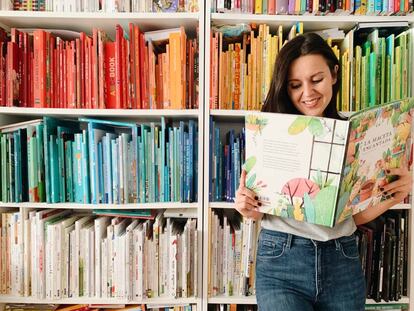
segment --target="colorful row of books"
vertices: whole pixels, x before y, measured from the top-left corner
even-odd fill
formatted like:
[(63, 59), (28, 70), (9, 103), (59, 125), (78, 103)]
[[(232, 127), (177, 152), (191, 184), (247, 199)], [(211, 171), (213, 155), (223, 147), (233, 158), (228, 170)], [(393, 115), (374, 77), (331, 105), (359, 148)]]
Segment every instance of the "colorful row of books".
[[(11, 311), (39, 311), (43, 310), (48, 311), (103, 311), (107, 310), (114, 311), (146, 311), (147, 309), (146, 304), (136, 305), (114, 304), (85, 304), (69, 305), (47, 304), (7, 304), (4, 306), (4, 310)], [(197, 311), (197, 305), (175, 305), (177, 306), (165, 307), (152, 307), (149, 309), (156, 311)]]
[(147, 298), (164, 297), (174, 298), (195, 296), (198, 291), (197, 277), (199, 249), (197, 243), (196, 219), (176, 218), (164, 218), (162, 213), (158, 214), (154, 220), (145, 220), (116, 217), (96, 217), (92, 215), (71, 214), (70, 210), (47, 209), (39, 211), (32, 210), (25, 214), (18, 212), (5, 212), (1, 214), (1, 242), (2, 248), (1, 275), (1, 292), (6, 295), (32, 297), (40, 299), (58, 299), (74, 297), (110, 297), (132, 301), (140, 301)]
[(414, 0), (232, 0), (211, 0), (211, 8), (213, 12), (226, 13), (264, 14), (272, 15), (279, 14), (299, 15), (312, 14), (322, 15), (329, 14), (333, 14), (342, 15), (346, 14), (363, 15), (404, 15), (413, 12), (414, 8)]
[[(366, 28), (364, 24), (359, 24), (356, 29), (352, 29), (340, 40), (330, 37), (329, 32), (319, 32), (331, 46), (340, 63), (341, 83), (337, 102), (339, 111), (353, 111), (389, 101), (408, 97), (413, 95), (412, 84), (413, 74), (412, 69), (414, 28), (408, 28), (408, 23), (402, 23), (397, 27), (387, 27), (385, 22), (382, 27), (373, 30)], [(286, 42), (304, 31), (302, 23), (298, 23), (291, 28), (285, 41), (283, 27), (279, 26), (275, 34), (271, 34), (269, 25), (264, 24), (247, 26), (238, 37), (229, 37), (227, 29), (215, 28), (211, 34), (210, 99), (210, 109), (227, 109), (260, 110), (265, 100), (269, 90), (274, 68), (274, 63), (280, 50)]]
[(408, 272), (408, 264), (409, 230), (408, 225), (409, 221), (408, 214), (406, 210), (400, 211), (389, 211), (368, 224), (359, 226), (357, 231), (360, 255), (363, 269), (366, 277), (367, 293), (367, 297), (373, 299), (378, 302), (382, 300), (387, 301), (398, 301), (403, 296), (407, 296)]
[(209, 250), (209, 256), (208, 291), (210, 296), (246, 296), (255, 295), (255, 266), (257, 242), (260, 230), (260, 222), (252, 221), (245, 219), (241, 219), (241, 215), (233, 210), (212, 210), (209, 215), (209, 224), (210, 236), (208, 248)]
[(177, 126), (169, 125), (162, 116), (160, 123), (141, 124), (82, 118), (77, 121), (61, 120), (50, 117), (0, 127), (1, 197), (2, 202), (46, 202), (51, 203), (66, 202), (99, 204), (103, 203), (116, 204), (158, 202), (197, 202), (198, 154), (198, 133), (195, 120), (179, 121)]
[(235, 194), (239, 185), (239, 180), (243, 163), (245, 162), (245, 133), (244, 128), (237, 134), (234, 129), (232, 129), (225, 133), (211, 117), (210, 122), (210, 133), (209, 140), (210, 150), (209, 155), (210, 159), (209, 186), (209, 198), (211, 202), (224, 201), (234, 202)]
[(208, 311), (257, 311), (258, 309), (257, 305), (251, 305), (231, 304), (209, 304), (208, 307)]
[(414, 28), (400, 32), (394, 33), (388, 29), (380, 29), (365, 29), (365, 31), (358, 31), (355, 36), (355, 47), (353, 51), (353, 55), (347, 55), (351, 62), (350, 63), (352, 75), (352, 101), (350, 101), (351, 106), (347, 107), (344, 101), (341, 111), (358, 110), (387, 102), (404, 98), (411, 97), (413, 93), (412, 87), (413, 71), (413, 50)]
[(166, 1), (154, 0), (124, 0), (120, 1), (108, 0), (104, 1), (92, 0), (81, 1), (77, 0), (64, 1), (60, 0), (16, 0), (12, 1), (6, 0), (0, 0), (0, 9), (5, 10), (42, 11), (65, 12), (146, 12), (165, 12), (169, 13), (178, 12), (199, 12), (198, 0), (170, 0)]
[(41, 108), (76, 108), (143, 109), (189, 109), (198, 107), (198, 46), (197, 39), (187, 39), (184, 27), (147, 32), (142, 32), (138, 26), (130, 23), (128, 32), (117, 24), (114, 41), (107, 36), (104, 31), (94, 28), (90, 37), (84, 32), (79, 33), (67, 31), (47, 31), (40, 29), (19, 30), (12, 28), (9, 36), (4, 30), (0, 30), (0, 75), (5, 78), (0, 80), (0, 106), (36, 107)]

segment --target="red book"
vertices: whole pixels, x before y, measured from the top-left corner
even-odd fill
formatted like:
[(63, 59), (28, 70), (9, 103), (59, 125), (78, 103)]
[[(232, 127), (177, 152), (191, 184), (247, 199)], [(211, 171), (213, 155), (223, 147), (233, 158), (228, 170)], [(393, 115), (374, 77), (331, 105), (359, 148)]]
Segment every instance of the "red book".
[(115, 42), (106, 42), (104, 46), (105, 46), (105, 98), (106, 108), (111, 109), (115, 109), (117, 105), (116, 92), (116, 67), (115, 46)]
[(135, 108), (140, 109), (142, 108), (142, 96), (141, 98), (142, 90), (141, 92), (142, 87), (141, 82), (142, 78), (141, 73), (141, 68), (142, 64), (140, 59), (141, 39), (141, 32), (138, 26), (134, 25), (134, 50), (135, 68), (134, 66), (135, 74), (136, 104)]
[(129, 23), (129, 32), (130, 36), (129, 45), (129, 65), (128, 69), (129, 75), (129, 85), (130, 107), (128, 108), (135, 109), (136, 109), (137, 105), (136, 100), (136, 87), (137, 89), (136, 80), (136, 73), (135, 69), (136, 65), (135, 54), (134, 48), (135, 50), (135, 36), (134, 25), (131, 23)]
[(98, 83), (99, 79), (98, 74), (98, 31), (95, 27), (93, 30), (92, 44), (91, 51), (92, 73), (92, 79), (91, 100), (91, 104), (93, 109), (96, 109), (100, 106), (98, 105), (99, 99), (99, 93), (98, 95), (99, 88)]
[(102, 31), (98, 30), (98, 88), (99, 88), (98, 92), (99, 96), (98, 101), (98, 106), (101, 110), (102, 109), (106, 108), (105, 93), (105, 62), (106, 58), (105, 53), (105, 45), (106, 37), (104, 33)]
[(122, 108), (123, 94), (123, 84), (122, 86), (123, 79), (123, 75), (122, 71), (123, 67), (122, 54), (122, 46), (123, 30), (121, 26), (120, 25), (116, 25), (116, 29), (115, 52), (115, 68), (116, 90), (116, 106), (112, 108), (120, 109)]
[(67, 101), (68, 105), (67, 108), (77, 108), (77, 78), (76, 80), (77, 75), (76, 54), (76, 41), (71, 41), (67, 48), (67, 71), (68, 75), (67, 76), (67, 84), (68, 88)]
[(54, 61), (53, 52), (55, 48), (55, 39), (50, 33), (46, 33), (47, 44), (46, 63), (46, 104), (48, 108), (52, 108), (54, 104), (52, 100), (54, 96), (54, 89), (53, 89), (55, 77), (54, 76), (54, 69), (55, 65)]
[(0, 106), (5, 106), (6, 104), (6, 58), (5, 51), (6, 53), (7, 42), (3, 41), (0, 41)]
[(33, 34), (34, 34), (34, 49), (33, 54), (34, 58), (33, 63), (33, 85), (37, 87), (33, 88), (34, 103), (34, 107), (41, 108), (46, 107), (46, 32), (42, 30), (35, 30)]
[(130, 102), (129, 89), (129, 61), (128, 44), (127, 40), (123, 37), (122, 38), (122, 51), (121, 55), (122, 71), (122, 84), (121, 82), (122, 88), (122, 97), (121, 108), (125, 109), (126, 108), (131, 108)]
[(146, 45), (145, 42), (144, 34), (142, 32), (140, 35), (140, 59), (141, 73), (140, 77), (141, 79), (141, 95), (142, 109), (147, 109), (149, 108), (148, 87), (147, 83), (148, 75), (148, 50)]
[(86, 108), (90, 109), (91, 108), (91, 104), (90, 102), (91, 98), (91, 94), (90, 90), (91, 82), (90, 70), (89, 53), (90, 51), (89, 46), (89, 42), (88, 38), (85, 38), (84, 43), (84, 65), (85, 63), (84, 72), (84, 87), (85, 93), (84, 98), (84, 107), (82, 108)]
[(269, 15), (273, 15), (275, 14), (275, 10), (276, 2), (278, 0), (268, 0), (268, 13)]
[(6, 106), (18, 106), (19, 104), (20, 82), (19, 84), (18, 55), (18, 46), (16, 42), (7, 42), (7, 58), (6, 65), (7, 63), (6, 78)]
[(81, 108), (82, 104), (82, 98), (81, 91), (82, 93), (81, 80), (82, 79), (81, 72), (81, 43), (80, 39), (77, 38), (75, 41), (76, 48), (75, 51), (75, 58), (76, 74), (74, 82), (76, 86), (76, 108)]
[(86, 89), (85, 69), (85, 52), (86, 38), (86, 34), (82, 32), (81, 31), (80, 38), (80, 89), (81, 87), (80, 95), (80, 104), (79, 108), (85, 108), (86, 106), (86, 92), (85, 87)]

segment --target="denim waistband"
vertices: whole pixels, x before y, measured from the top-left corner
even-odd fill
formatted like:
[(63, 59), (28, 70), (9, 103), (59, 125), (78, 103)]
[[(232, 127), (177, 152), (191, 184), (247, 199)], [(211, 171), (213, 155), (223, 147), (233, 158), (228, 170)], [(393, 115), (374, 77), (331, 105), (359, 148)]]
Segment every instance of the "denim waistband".
[(355, 234), (348, 236), (344, 236), (339, 238), (326, 241), (321, 241), (310, 239), (303, 237), (283, 232), (276, 231), (263, 228), (261, 228), (261, 234), (263, 239), (274, 241), (278, 241), (286, 244), (289, 249), (292, 243), (297, 245), (310, 246), (317, 246), (321, 247), (328, 246), (334, 246), (338, 249), (339, 244), (342, 243), (356, 239), (355, 238)]

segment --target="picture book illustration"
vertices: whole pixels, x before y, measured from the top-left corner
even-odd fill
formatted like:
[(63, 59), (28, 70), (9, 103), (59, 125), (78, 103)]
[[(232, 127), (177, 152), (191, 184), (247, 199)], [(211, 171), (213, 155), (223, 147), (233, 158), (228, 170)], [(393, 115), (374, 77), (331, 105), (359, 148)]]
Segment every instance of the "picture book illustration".
[(339, 120), (328, 118), (286, 114), (251, 112), (245, 117), (246, 137), (246, 160), (244, 167), (247, 172), (246, 186), (256, 192), (263, 205), (259, 208), (260, 212), (331, 227), (348, 217), (380, 202), (383, 198), (380, 188), (393, 180), (393, 176), (385, 176), (386, 169), (400, 166), (408, 154), (407, 142), (410, 138), (413, 100), (402, 100), (357, 113), (348, 120)]

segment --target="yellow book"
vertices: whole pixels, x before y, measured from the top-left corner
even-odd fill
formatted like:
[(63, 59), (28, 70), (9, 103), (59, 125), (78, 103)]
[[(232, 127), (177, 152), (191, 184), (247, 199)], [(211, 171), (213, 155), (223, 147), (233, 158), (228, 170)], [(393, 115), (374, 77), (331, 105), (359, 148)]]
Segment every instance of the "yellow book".
[(355, 85), (355, 110), (358, 111), (361, 109), (361, 64), (362, 50), (361, 48), (358, 44), (355, 48), (355, 79), (354, 77)]
[(367, 75), (366, 70), (367, 66), (366, 65), (366, 56), (362, 56), (361, 59), (361, 94), (360, 99), (361, 97), (360, 104), (360, 108), (361, 110), (366, 108), (367, 106), (367, 95), (366, 97), (367, 92), (366, 91), (367, 87), (367, 83), (366, 79)]
[(255, 14), (262, 14), (262, 1), (264, 0), (255, 0)]

